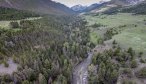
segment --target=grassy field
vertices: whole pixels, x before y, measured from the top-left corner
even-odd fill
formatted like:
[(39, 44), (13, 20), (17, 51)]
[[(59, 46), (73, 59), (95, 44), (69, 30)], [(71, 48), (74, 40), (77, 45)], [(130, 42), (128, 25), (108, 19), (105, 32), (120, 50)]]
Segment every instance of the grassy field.
[(90, 28), (90, 38), (91, 42), (95, 43), (93, 44), (98, 44), (98, 40), (101, 38), (99, 33), (97, 33), (97, 30)]
[(112, 38), (115, 39), (119, 44), (120, 42), (121, 47), (125, 47), (123, 48), (128, 47), (132, 47), (139, 52), (141, 51), (145, 52), (146, 50), (146, 27), (136, 27), (138, 28), (128, 29), (124, 30), (121, 34), (116, 35)]
[[(11, 20), (7, 21), (0, 21), (0, 28), (9, 28), (9, 23), (13, 21), (21, 22), (19, 21), (21, 20), (15, 20), (9, 21)], [(40, 17), (34, 17), (25, 19), (23, 20), (34, 20), (42, 18)]]
[(84, 16), (89, 23), (89, 25), (92, 25), (96, 23), (99, 24), (99, 23), (103, 25), (106, 25), (106, 27), (98, 28), (101, 30), (95, 29), (97, 28), (92, 28), (91, 37), (91, 39), (93, 42), (98, 38), (95, 38), (96, 35), (95, 35), (97, 32), (97, 37), (98, 37), (99, 34), (98, 33), (102, 31), (104, 32), (105, 29), (110, 28), (117, 28), (118, 30), (119, 26), (127, 25), (123, 27), (121, 33), (120, 33), (117, 35), (113, 36), (112, 40), (116, 40), (121, 46), (121, 47), (126, 48), (132, 47), (134, 49), (139, 52), (141, 51), (144, 52), (146, 51), (146, 15), (133, 15), (129, 13), (118, 13), (120, 14), (110, 15), (97, 15), (99, 16), (92, 15), (88, 15)]
[(104, 25), (107, 25), (109, 27), (116, 27), (122, 25), (137, 24), (141, 23), (141, 21), (142, 23), (145, 18), (146, 20), (146, 16), (142, 15), (132, 15), (129, 13), (130, 14), (126, 13), (118, 13), (120, 14), (110, 15), (96, 15), (98, 16), (92, 15), (88, 15), (84, 17), (89, 21), (89, 25), (91, 25), (95, 23), (100, 23)]

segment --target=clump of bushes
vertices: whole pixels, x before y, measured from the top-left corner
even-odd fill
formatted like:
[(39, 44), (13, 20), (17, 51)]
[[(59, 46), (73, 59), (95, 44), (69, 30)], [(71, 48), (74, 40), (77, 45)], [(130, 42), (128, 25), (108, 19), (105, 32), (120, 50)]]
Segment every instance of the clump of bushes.
[(10, 22), (9, 26), (10, 24), (10, 28), (18, 28), (19, 26), (18, 22)]
[(5, 67), (9, 67), (9, 64), (5, 61), (3, 62)]
[(133, 76), (132, 71), (130, 68), (125, 68), (124, 70), (123, 68), (122, 74), (126, 74), (128, 78), (129, 77), (132, 77)]
[(112, 44), (114, 45), (117, 44), (116, 40), (114, 40)]
[(14, 21), (15, 22), (10, 22), (9, 26), (10, 24), (10, 28), (19, 28), (19, 27), (23, 29), (25, 29), (29, 28), (33, 26), (33, 23), (31, 21), (27, 20), (22, 20), (21, 19), (20, 24), (18, 22)]
[(136, 76), (139, 78), (146, 78), (146, 67), (145, 67), (140, 70), (136, 72)]
[(20, 22), (20, 26), (22, 29), (26, 29), (32, 26), (33, 26), (32, 22), (28, 20), (23, 20), (21, 21)]
[(116, 30), (117, 29), (112, 28), (108, 29), (104, 34), (104, 40), (108, 40), (113, 38), (111, 37), (120, 33)]
[(96, 28), (103, 26), (105, 26), (99, 23), (98, 24), (96, 23), (92, 25), (91, 26), (91, 27)]
[(143, 52), (139, 52), (139, 56), (140, 58), (143, 54)]
[(146, 63), (146, 59), (145, 58), (141, 58), (140, 61), (142, 63)]
[(119, 28), (122, 28), (128, 26), (126, 25), (120, 25)]
[(131, 68), (135, 68), (139, 65), (138, 64), (136, 60), (132, 60), (131, 63)]
[(133, 58), (135, 54), (135, 52), (131, 47), (127, 50), (127, 54), (128, 52)]
[(123, 80), (122, 84), (136, 84), (136, 82), (132, 80), (124, 79), (126, 80)]
[[(12, 80), (10, 75), (9, 74), (5, 74), (5, 76), (4, 74), (2, 78), (1, 76), (1, 79), (7, 82), (11, 81)], [(2, 83), (1, 82), (1, 84), (2, 84)], [(6, 84), (6, 83), (5, 82), (5, 84)]]

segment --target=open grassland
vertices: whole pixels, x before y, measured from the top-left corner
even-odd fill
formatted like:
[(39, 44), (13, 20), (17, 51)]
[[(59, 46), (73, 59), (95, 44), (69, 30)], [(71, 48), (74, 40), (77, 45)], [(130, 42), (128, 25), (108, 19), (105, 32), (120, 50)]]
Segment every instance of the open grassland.
[(109, 27), (117, 27), (121, 25), (125, 25), (136, 24), (142, 23), (145, 18), (146, 20), (146, 16), (142, 15), (133, 15), (129, 13), (118, 13), (120, 14), (110, 15), (88, 15), (84, 17), (88, 20), (90, 26), (91, 25), (96, 23), (94, 22), (99, 23), (105, 25), (107, 25)]
[[(120, 29), (119, 34), (113, 36), (112, 40), (116, 40), (121, 47), (123, 48), (127, 48), (131, 47), (137, 51), (140, 52), (140, 51), (145, 52), (146, 50), (146, 15), (133, 15), (129, 13), (118, 13), (120, 14), (110, 15), (88, 15), (84, 16), (85, 18), (89, 23), (89, 25), (92, 25), (96, 23), (97, 24), (101, 24), (106, 26), (104, 27), (92, 28), (92, 29), (93, 32), (91, 32), (92, 38), (90, 39), (94, 41), (96, 38), (93, 38), (95, 35), (96, 37), (95, 32), (99, 33), (97, 34), (98, 36), (100, 31), (100, 34), (102, 30), (103, 33), (107, 30), (111, 28), (114, 28), (118, 30)], [(110, 42), (112, 42), (111, 40)]]
[(120, 42), (121, 47), (125, 48), (130, 47), (134, 48), (136, 51), (140, 52), (141, 51), (145, 52), (146, 50), (146, 27), (141, 27), (143, 28), (139, 27), (138, 27), (131, 29), (127, 29), (125, 30), (120, 34), (114, 36), (113, 39), (115, 39), (119, 44)]

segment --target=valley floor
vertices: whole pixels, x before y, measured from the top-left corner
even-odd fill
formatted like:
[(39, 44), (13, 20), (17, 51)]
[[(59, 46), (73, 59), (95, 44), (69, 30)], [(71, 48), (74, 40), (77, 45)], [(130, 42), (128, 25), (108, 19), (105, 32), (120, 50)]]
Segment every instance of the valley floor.
[[(92, 31), (95, 31), (93, 32), (92, 33), (92, 37), (95, 37), (95, 33), (96, 31), (97, 35), (96, 33), (97, 36), (96, 37), (99, 37), (103, 35), (103, 34), (107, 29), (114, 28), (120, 33), (118, 34), (113, 36), (111, 40), (113, 40), (108, 42), (113, 42), (111, 41), (116, 40), (121, 47), (123, 48), (127, 48), (131, 47), (135, 50), (139, 52), (144, 52), (146, 55), (145, 50), (146, 52), (146, 36), (145, 38), (146, 34), (146, 15), (133, 15), (130, 13), (117, 13), (119, 14), (111, 15), (86, 15), (84, 16), (87, 20), (88, 21), (90, 26), (91, 26), (96, 23), (99, 24), (104, 25), (104, 27), (102, 27), (92, 28)], [(94, 40), (96, 39), (100, 39), (98, 38), (94, 38)]]
[[(135, 50), (137, 54), (140, 52), (144, 53), (143, 54), (142, 58), (145, 59), (146, 52), (146, 15), (133, 15), (130, 13), (117, 13), (119, 14), (110, 15), (106, 15), (102, 14), (96, 15), (88, 14), (90, 15), (86, 15), (82, 16), (90, 23), (88, 25), (90, 30), (91, 36), (91, 41), (96, 44), (99, 45), (98, 43), (100, 39), (104, 38), (106, 31), (110, 30), (111, 28), (114, 32), (118, 32), (116, 34), (112, 35), (110, 39), (104, 42), (105, 44), (109, 46), (113, 46), (113, 41), (116, 41), (119, 46), (124, 50), (130, 48), (130, 47)], [(130, 78), (124, 75), (121, 75), (119, 76), (117, 84), (126, 84), (122, 82), (126, 81), (125, 80), (129, 81), (133, 81), (137, 84), (145, 84), (146, 79), (137, 78), (134, 73), (138, 72), (140, 70), (145, 67), (146, 67), (146, 64), (140, 62), (141, 58), (142, 57), (136, 57), (136, 62), (138, 63), (138, 67), (132, 69), (133, 76)], [(98, 51), (98, 49), (94, 51)], [(101, 46), (104, 47), (106, 46)], [(90, 67), (92, 66), (91, 64)], [(129, 84), (128, 81), (127, 83)]]

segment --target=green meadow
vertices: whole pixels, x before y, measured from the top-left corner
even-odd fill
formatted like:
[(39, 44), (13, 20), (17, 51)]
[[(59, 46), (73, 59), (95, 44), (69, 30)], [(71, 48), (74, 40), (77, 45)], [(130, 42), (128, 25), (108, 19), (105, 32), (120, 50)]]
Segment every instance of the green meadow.
[[(0, 28), (4, 28), (9, 29), (9, 25), (11, 21), (12, 22), (15, 21), (19, 23), (21, 20), (8, 20), (6, 21), (0, 21)], [(24, 20), (32, 20), (41, 19), (43, 17), (31, 17), (26, 19), (21, 19)]]
[[(97, 24), (101, 24), (106, 26), (102, 27), (94, 28), (90, 27), (92, 31), (91, 32), (91, 41), (93, 41), (95, 43), (99, 38), (96, 37), (100, 37), (107, 29), (112, 28), (119, 30), (119, 34), (113, 36), (111, 40), (116, 40), (121, 47), (123, 48), (127, 48), (131, 47), (135, 50), (139, 52), (141, 52), (141, 51), (145, 53), (146, 49), (146, 15), (133, 15), (129, 13), (117, 13), (119, 14), (109, 15), (100, 14), (98, 15), (84, 15), (83, 17), (88, 21), (88, 25), (90, 26), (96, 23)], [(120, 26), (122, 26), (123, 27), (119, 29)], [(111, 42), (113, 41), (108, 41)], [(100, 35), (99, 33), (100, 31)]]

